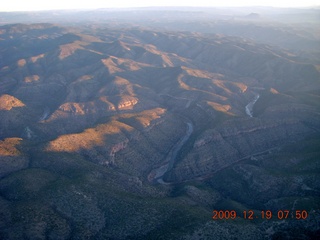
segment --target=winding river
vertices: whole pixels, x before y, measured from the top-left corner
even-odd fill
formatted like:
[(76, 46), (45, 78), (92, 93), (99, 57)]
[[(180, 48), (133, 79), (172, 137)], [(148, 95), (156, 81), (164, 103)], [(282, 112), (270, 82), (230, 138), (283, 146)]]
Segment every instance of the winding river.
[(41, 121), (45, 120), (49, 117), (50, 113), (50, 111), (49, 107), (45, 107), (45, 108), (42, 115), (39, 119), (39, 121)]
[(167, 183), (163, 181), (163, 177), (167, 172), (171, 170), (174, 165), (177, 155), (185, 143), (187, 142), (191, 135), (193, 131), (193, 125), (191, 121), (188, 120), (186, 121), (187, 129), (184, 136), (180, 138), (180, 139), (169, 152), (166, 157), (163, 163), (165, 163), (163, 165), (158, 168), (152, 170), (147, 179), (151, 182), (157, 182), (162, 184), (166, 184)]
[[(163, 176), (169, 171), (173, 168), (176, 158), (179, 152), (183, 146), (188, 140), (193, 132), (194, 128), (194, 127), (191, 121), (186, 119), (185, 122), (187, 126), (186, 132), (185, 133), (169, 152), (166, 157), (161, 166), (157, 168), (152, 170), (148, 176), (148, 180), (151, 182), (157, 182), (161, 184), (168, 184), (163, 180)], [(253, 100), (246, 105), (245, 110), (247, 115), (251, 117), (253, 117), (253, 107), (255, 103), (256, 103), (260, 96), (259, 94), (256, 94)], [(188, 102), (185, 108), (189, 107), (190, 103)]]
[(255, 103), (256, 103), (260, 96), (259, 94), (256, 94), (253, 100), (246, 105), (245, 110), (246, 114), (250, 117), (253, 117), (253, 107)]

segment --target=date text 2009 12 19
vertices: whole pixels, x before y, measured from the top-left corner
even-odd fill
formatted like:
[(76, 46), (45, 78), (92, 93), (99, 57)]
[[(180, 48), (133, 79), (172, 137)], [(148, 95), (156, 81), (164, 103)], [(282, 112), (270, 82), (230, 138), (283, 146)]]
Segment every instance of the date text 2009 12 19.
[(309, 213), (305, 210), (296, 210), (292, 211), (288, 210), (281, 210), (275, 211), (267, 210), (259, 211), (259, 212), (251, 210), (245, 210), (240, 214), (239, 214), (234, 210), (213, 210), (212, 213), (212, 219), (217, 220), (230, 219), (234, 220), (235, 219), (241, 219), (239, 218), (251, 220), (256, 219), (264, 219), (268, 220), (273, 219), (277, 219), (281, 220), (286, 219), (293, 219), (302, 220), (307, 218)]

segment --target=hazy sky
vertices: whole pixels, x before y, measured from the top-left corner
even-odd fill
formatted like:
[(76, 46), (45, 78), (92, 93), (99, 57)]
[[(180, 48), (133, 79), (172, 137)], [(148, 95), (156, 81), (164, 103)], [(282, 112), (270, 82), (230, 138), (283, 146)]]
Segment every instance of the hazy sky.
[(131, 7), (163, 6), (263, 6), (286, 7), (296, 7), (319, 6), (320, 4), (319, 0), (298, 0), (294, 1), (282, 0), (218, 0), (220, 1), (212, 0), (145, 0), (87, 0), (89, 1), (81, 0), (33, 0), (2, 0), (0, 7), (0, 11), (18, 11), (39, 10), (62, 9), (73, 9), (96, 8), (108, 8)]

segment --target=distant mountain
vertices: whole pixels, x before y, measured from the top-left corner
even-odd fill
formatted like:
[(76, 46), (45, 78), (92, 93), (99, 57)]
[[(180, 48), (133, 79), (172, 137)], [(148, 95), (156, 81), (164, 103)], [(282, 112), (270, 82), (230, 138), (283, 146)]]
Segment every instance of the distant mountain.
[(259, 19), (261, 17), (260, 14), (256, 13), (251, 13), (247, 15), (246, 18), (251, 19)]
[[(0, 27), (0, 213), (0, 236), (4, 239), (188, 239), (235, 238), (244, 239), (307, 238), (312, 239), (319, 236), (319, 200), (320, 184), (319, 179), (320, 84), (319, 59), (315, 53), (319, 51), (315, 44), (308, 49), (302, 46), (300, 50), (284, 49), (278, 40), (271, 45), (244, 31), (230, 35), (206, 32), (200, 29), (208, 23), (199, 26), (199, 31), (173, 31), (175, 23), (166, 28), (154, 29), (144, 26), (103, 23), (69, 24), (38, 23), (34, 24), (9, 24)], [(233, 220), (212, 220), (212, 211), (216, 210), (235, 210), (240, 218)], [(297, 35), (297, 30), (289, 27), (282, 36), (290, 36), (304, 44), (319, 40), (310, 36)], [(280, 221), (277, 212), (290, 210), (290, 219)], [(253, 220), (243, 219), (243, 212), (251, 209), (257, 218)], [(234, 20), (233, 26), (250, 24), (244, 28), (260, 30), (256, 25)], [(261, 211), (273, 211), (273, 219), (262, 219)], [(296, 211), (306, 211), (309, 218), (298, 220)], [(270, 25), (264, 28), (277, 32), (283, 28)]]

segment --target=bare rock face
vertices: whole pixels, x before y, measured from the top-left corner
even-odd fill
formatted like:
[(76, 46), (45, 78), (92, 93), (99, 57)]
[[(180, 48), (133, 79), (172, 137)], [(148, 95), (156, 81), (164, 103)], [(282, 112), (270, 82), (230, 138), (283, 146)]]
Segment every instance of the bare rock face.
[(26, 105), (18, 99), (12, 96), (5, 94), (0, 96), (0, 111), (8, 111), (12, 109), (12, 108), (23, 107)]
[(131, 100), (127, 99), (125, 100), (121, 100), (118, 105), (117, 107), (118, 109), (122, 109), (131, 108), (138, 103), (138, 100), (134, 98)]
[(17, 138), (7, 138), (7, 139), (0, 141), (0, 178), (2, 178), (7, 175), (13, 172), (23, 169), (27, 168), (29, 160), (27, 156), (20, 152), (17, 148), (22, 140), (23, 139)]
[(17, 98), (11, 95), (4, 94), (0, 96), (0, 123), (2, 127), (0, 129), (0, 135), (2, 138), (9, 137), (20, 137), (23, 132), (25, 128), (32, 120), (34, 116), (34, 111), (26, 106), (24, 103)]

